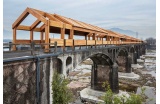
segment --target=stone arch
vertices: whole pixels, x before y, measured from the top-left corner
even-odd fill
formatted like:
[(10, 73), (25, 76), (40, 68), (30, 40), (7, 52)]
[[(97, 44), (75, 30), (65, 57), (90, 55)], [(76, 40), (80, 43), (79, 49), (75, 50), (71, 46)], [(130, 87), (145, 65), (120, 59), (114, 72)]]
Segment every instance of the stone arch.
[(57, 64), (57, 71), (59, 74), (63, 74), (63, 65), (62, 67), (63, 64), (61, 59), (57, 58), (56, 62), (57, 62), (56, 66)]
[[(112, 78), (113, 80), (112, 76), (113, 77), (113, 72), (112, 68), (113, 62), (112, 60), (108, 55), (100, 53), (98, 53), (90, 56), (89, 56), (90, 58), (93, 62), (91, 74), (91, 88), (96, 89), (94, 90), (99, 90), (103, 91), (105, 90), (102, 86), (103, 83), (107, 81), (110, 85), (110, 87), (114, 86), (111, 84), (115, 83), (111, 81), (113, 81)], [(117, 80), (118, 80), (118, 74), (116, 78), (115, 76), (114, 78)]]
[(116, 58), (120, 53), (121, 52), (123, 51), (124, 52), (126, 56), (128, 56), (128, 52), (126, 48), (124, 47), (122, 48), (120, 48), (116, 54)]
[(119, 67), (118, 66), (118, 71), (121, 72), (127, 72), (127, 67), (126, 69), (127, 63), (128, 59), (127, 61), (128, 53), (128, 52), (126, 48), (120, 48), (122, 49), (118, 50), (116, 57), (116, 59), (115, 59)]
[[(102, 88), (102, 83), (106, 81), (106, 79), (109, 83), (111, 87), (112, 91), (117, 93), (119, 90), (117, 86), (118, 86), (118, 70), (114, 70), (113, 72), (113, 61), (108, 52), (106, 53), (97, 52), (93, 52), (88, 55), (83, 55), (86, 57), (82, 58), (78, 58), (82, 55), (81, 53), (75, 54), (74, 59), (75, 61), (73, 63), (76, 69), (76, 66), (84, 61), (89, 58), (91, 59), (93, 63), (91, 73), (91, 87), (92, 89), (104, 91), (104, 88)], [(110, 50), (111, 52), (113, 51), (111, 50)]]
[(66, 62), (66, 71), (67, 77), (69, 75), (69, 71), (73, 70), (72, 69), (72, 59), (69, 55), (69, 57), (67, 57)]
[(69, 55), (69, 57), (67, 57), (66, 62), (66, 66), (70, 65), (71, 63), (72, 65), (72, 59)]
[(134, 53), (135, 52), (135, 48), (133, 47), (132, 46), (129, 50), (130, 53)]

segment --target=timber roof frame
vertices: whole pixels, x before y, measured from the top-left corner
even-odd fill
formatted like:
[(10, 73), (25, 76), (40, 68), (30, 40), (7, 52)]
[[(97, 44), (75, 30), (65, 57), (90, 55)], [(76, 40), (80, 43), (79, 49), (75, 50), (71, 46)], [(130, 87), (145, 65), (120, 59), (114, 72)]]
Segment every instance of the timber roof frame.
[[(102, 38), (106, 36), (116, 37), (121, 38), (133, 40), (140, 41), (142, 40), (134, 38), (133, 37), (118, 33), (108, 30), (101, 28), (100, 27), (89, 24), (79, 21), (73, 19), (58, 15), (59, 14), (53, 14), (42, 11), (36, 9), (30, 8), (27, 7), (24, 11), (17, 19), (12, 25), (12, 29), (22, 30), (33, 31), (39, 31), (39, 32), (44, 30), (46, 25), (47, 25), (60, 28), (70, 29), (83, 32), (86, 32), (91, 33), (87, 36), (93, 35), (93, 33), (98, 34), (98, 37)], [(38, 19), (30, 26), (26, 26), (20, 25), (21, 23), (29, 14), (33, 15), (33, 16)], [(42, 22), (44, 24), (39, 28), (36, 27)]]

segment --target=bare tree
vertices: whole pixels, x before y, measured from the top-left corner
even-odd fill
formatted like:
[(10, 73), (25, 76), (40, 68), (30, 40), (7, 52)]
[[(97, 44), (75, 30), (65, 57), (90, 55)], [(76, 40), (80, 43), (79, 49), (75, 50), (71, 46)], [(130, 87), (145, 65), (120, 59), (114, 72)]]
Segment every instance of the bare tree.
[(156, 39), (155, 39), (151, 37), (149, 38), (147, 38), (146, 41), (149, 45), (156, 45)]

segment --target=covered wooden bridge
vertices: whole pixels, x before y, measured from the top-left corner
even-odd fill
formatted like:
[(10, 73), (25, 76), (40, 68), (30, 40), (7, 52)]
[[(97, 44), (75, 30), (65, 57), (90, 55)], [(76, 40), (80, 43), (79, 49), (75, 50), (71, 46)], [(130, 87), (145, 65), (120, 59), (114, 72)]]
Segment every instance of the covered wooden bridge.
[[(73, 19), (58, 15), (59, 14), (53, 14), (45, 12), (31, 8), (26, 8), (25, 10), (12, 25), (13, 33), (13, 44), (24, 44), (34, 42), (37, 44), (43, 44), (44, 46), (45, 52), (49, 52), (50, 48), (53, 44), (50, 44), (56, 42), (57, 42), (57, 46), (59, 46), (63, 48), (63, 49), (67, 46), (73, 47), (76, 46), (87, 46), (106, 45), (110, 44), (114, 45), (129, 44), (135, 44), (144, 42), (140, 40), (135, 38), (108, 30), (93, 25), (78, 21)], [(28, 40), (18, 40), (17, 37), (17, 30), (21, 30), (30, 31), (30, 39)], [(30, 14), (32, 15), (37, 19), (31, 26), (27, 26), (21, 25), (22, 21)], [(32, 37), (34, 37), (34, 32), (40, 32), (40, 40), (36, 40)], [(59, 39), (55, 38), (51, 38), (50, 33), (58, 33), (60, 38)], [(73, 37), (76, 36), (84, 36), (84, 39), (77, 39)], [(16, 45), (14, 45), (12, 50), (16, 50)], [(40, 27), (36, 27), (41, 23), (43, 23)], [(67, 39), (65, 38), (66, 34), (68, 36)]]

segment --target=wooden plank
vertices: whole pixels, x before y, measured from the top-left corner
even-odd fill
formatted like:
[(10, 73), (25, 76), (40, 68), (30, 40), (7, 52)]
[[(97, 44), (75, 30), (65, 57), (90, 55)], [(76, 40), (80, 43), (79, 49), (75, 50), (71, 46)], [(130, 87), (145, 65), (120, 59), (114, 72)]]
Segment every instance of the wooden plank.
[(95, 45), (95, 40), (87, 40), (87, 45)]
[(29, 14), (27, 11), (27, 8), (18, 18), (12, 25), (12, 29), (13, 29), (19, 25)]
[(63, 28), (63, 23), (55, 21), (50, 20), (50, 26), (56, 27)]
[[(64, 46), (64, 39), (56, 39), (50, 38), (50, 43), (51, 43), (57, 42), (57, 46)], [(51, 44), (50, 46), (54, 46), (55, 45)]]
[[(16, 43), (16, 36), (17, 38), (16, 32), (16, 28), (14, 28), (13, 31), (13, 44)], [(13, 45), (13, 49), (15, 52), (16, 48), (16, 45)]]
[(16, 44), (28, 44), (32, 41), (29, 40), (16, 40)]
[(38, 43), (44, 43), (46, 41), (44, 40), (33, 40), (33, 42)]
[(107, 41), (103, 41), (103, 44), (108, 44), (108, 42)]
[(34, 30), (33, 29), (37, 27), (35, 26), (37, 26), (42, 22), (37, 19), (32, 25), (31, 24), (30, 30)]
[(77, 46), (86, 45), (86, 40), (74, 40), (74, 45)]
[(73, 46), (73, 39), (66, 39), (65, 42), (65, 46)]
[(102, 41), (100, 40), (96, 40), (96, 44), (98, 45), (102, 45)]
[[(30, 26), (19, 25), (17, 28), (17, 30), (21, 30), (30, 31)], [(36, 28), (34, 29), (33, 30), (33, 31), (40, 32), (40, 28)]]
[(47, 21), (45, 17), (36, 11), (32, 9), (28, 8), (27, 7), (27, 11), (35, 17), (45, 24), (47, 24)]

